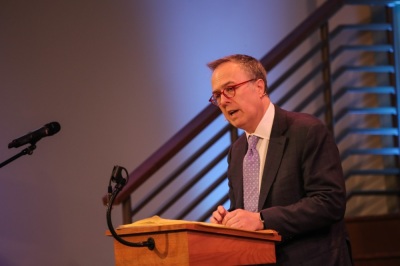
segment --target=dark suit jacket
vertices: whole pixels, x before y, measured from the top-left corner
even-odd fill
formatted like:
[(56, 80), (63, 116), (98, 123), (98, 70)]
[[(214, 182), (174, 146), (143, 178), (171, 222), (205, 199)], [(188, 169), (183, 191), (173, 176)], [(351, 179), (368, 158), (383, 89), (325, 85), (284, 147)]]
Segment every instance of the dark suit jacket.
[[(265, 228), (277, 230), (284, 240), (276, 246), (277, 265), (351, 265), (347, 236), (343, 219), (346, 205), (345, 186), (338, 150), (333, 138), (325, 126), (321, 121), (310, 115), (285, 111), (275, 105), (275, 117), (273, 123), (261, 185), (259, 208), (265, 220)], [(247, 143), (245, 134), (232, 145), (228, 157), (228, 163), (229, 195), (231, 203), (230, 210), (243, 208), (243, 185), (242, 170), (243, 158), (247, 149)]]

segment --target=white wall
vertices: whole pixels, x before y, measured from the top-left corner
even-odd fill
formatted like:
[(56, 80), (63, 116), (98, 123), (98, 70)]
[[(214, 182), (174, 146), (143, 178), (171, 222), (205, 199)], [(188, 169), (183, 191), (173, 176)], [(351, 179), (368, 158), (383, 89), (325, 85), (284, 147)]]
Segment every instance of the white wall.
[[(21, 149), (6, 149), (10, 141), (52, 121), (58, 121), (62, 128), (58, 134), (41, 140), (32, 156), (24, 156), (0, 169), (0, 200), (2, 204), (0, 223), (0, 265), (114, 265), (112, 239), (104, 236), (106, 229), (105, 209), (100, 199), (105, 193), (113, 165), (118, 164), (132, 170), (145, 159), (207, 105), (210, 92), (209, 71), (205, 66), (207, 62), (230, 53), (248, 53), (259, 59), (312, 11), (316, 1), (307, 0), (199, 1), (93, 1), (13, 1), (0, 1), (0, 162), (18, 153)], [(121, 221), (120, 208), (114, 208), (113, 221), (117, 226)]]

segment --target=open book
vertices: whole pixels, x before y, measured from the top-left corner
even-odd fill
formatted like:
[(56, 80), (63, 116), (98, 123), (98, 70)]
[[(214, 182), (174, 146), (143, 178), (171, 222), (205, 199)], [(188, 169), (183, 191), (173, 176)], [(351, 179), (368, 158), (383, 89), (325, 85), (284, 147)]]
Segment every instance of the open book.
[[(116, 229), (121, 229), (138, 227), (151, 226), (171, 225), (188, 224), (192, 224), (206, 227), (210, 227), (227, 228), (229, 227), (227, 227), (223, 225), (210, 223), (193, 221), (181, 220), (165, 219), (158, 216), (155, 216), (148, 218), (134, 222), (135, 223), (121, 225)], [(267, 229), (268, 230), (252, 231), (250, 232), (256, 232), (275, 235), (279, 234), (275, 231), (275, 230)], [(228, 228), (231, 230), (248, 231), (250, 230), (237, 229), (233, 228)]]

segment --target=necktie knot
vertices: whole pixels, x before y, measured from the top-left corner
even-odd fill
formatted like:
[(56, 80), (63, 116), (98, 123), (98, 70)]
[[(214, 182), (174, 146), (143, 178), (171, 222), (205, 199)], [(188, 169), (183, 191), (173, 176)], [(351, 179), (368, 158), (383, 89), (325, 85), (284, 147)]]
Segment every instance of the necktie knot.
[(256, 149), (256, 146), (258, 142), (259, 139), (260, 138), (254, 135), (250, 135), (248, 139), (248, 148), (251, 149)]

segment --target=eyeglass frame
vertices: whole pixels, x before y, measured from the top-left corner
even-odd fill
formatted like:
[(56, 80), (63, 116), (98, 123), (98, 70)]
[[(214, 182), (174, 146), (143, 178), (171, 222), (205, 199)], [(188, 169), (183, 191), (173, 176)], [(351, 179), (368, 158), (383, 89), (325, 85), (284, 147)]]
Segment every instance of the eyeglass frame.
[[(209, 100), (210, 103), (216, 106), (219, 106), (220, 104), (216, 98), (215, 96), (216, 94), (220, 96), (223, 95), (227, 98), (229, 99), (233, 98), (236, 94), (236, 90), (243, 85), (249, 82), (255, 81), (258, 79), (256, 78), (252, 78), (254, 79), (247, 80), (243, 82), (229, 86), (228, 86), (220, 91), (221, 92), (213, 92), (212, 95)], [(225, 90), (230, 90), (228, 89), (233, 90), (233, 95), (231, 96), (229, 96), (225, 94)]]

